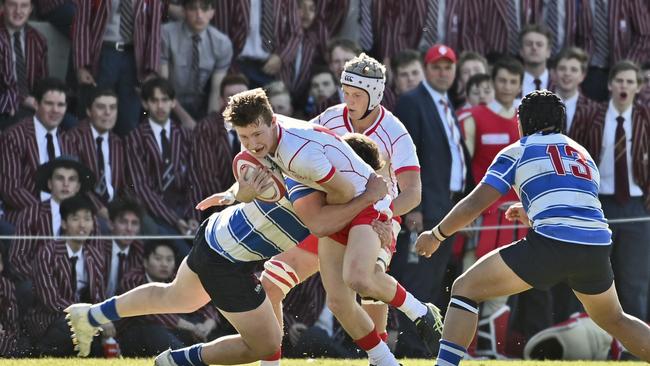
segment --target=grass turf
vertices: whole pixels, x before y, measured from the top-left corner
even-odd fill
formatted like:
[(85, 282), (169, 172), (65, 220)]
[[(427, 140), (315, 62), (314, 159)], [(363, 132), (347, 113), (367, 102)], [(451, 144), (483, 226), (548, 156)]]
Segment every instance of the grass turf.
[[(153, 365), (153, 358), (149, 359), (133, 359), (129, 358), (121, 359), (86, 359), (72, 358), (64, 359), (45, 358), (41, 359), (0, 359), (0, 366), (128, 366), (149, 366)], [(645, 363), (639, 362), (627, 362), (623, 363), (617, 362), (565, 361), (561, 362), (553, 361), (529, 361), (514, 360), (510, 361), (466, 361), (461, 364), (463, 366), (513, 366), (517, 365), (532, 366), (610, 366), (616, 365), (635, 366), (645, 365)], [(326, 359), (283, 359), (282, 366), (368, 366), (367, 360), (359, 359), (354, 360)], [(426, 360), (407, 359), (399, 361), (405, 366), (434, 366), (433, 360)], [(247, 365), (252, 366), (256, 366), (260, 363), (252, 363)]]

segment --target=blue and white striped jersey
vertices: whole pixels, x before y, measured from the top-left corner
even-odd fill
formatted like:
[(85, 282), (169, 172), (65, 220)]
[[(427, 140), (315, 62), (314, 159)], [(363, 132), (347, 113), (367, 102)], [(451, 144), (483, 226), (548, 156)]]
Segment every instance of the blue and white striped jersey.
[(287, 187), (287, 195), (278, 202), (272, 203), (255, 200), (250, 203), (241, 203), (229, 207), (220, 212), (212, 214), (209, 218), (205, 231), (205, 238), (210, 247), (225, 258), (232, 262), (246, 262), (264, 260), (289, 249), (305, 239), (310, 233), (296, 215), (293, 208), (292, 203), (316, 190), (287, 178), (285, 182)]
[(538, 134), (525, 137), (505, 148), (496, 156), (482, 182), (488, 184), (504, 194), (513, 186), (519, 196), (524, 208), (532, 222), (534, 231), (549, 238), (571, 243), (590, 245), (609, 245), (611, 241), (611, 232), (604, 216), (598, 196), (600, 178), (597, 166), (586, 150), (579, 144), (562, 134)]

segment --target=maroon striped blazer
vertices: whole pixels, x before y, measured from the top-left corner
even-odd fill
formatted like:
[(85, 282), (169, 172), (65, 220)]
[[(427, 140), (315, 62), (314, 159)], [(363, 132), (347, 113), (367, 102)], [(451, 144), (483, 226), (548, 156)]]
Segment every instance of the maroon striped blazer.
[[(134, 269), (142, 267), (144, 251), (144, 246), (142, 242), (138, 241), (134, 241), (130, 245), (128, 254), (125, 261), (123, 262), (121, 272), (124, 276)], [(110, 279), (110, 275), (112, 256), (112, 241), (103, 240), (96, 242), (102, 254), (102, 256), (105, 261), (104, 265), (106, 269), (105, 275), (106, 285), (108, 288), (108, 283)], [(119, 282), (116, 286), (117, 287), (121, 286)]]
[[(195, 200), (199, 195), (196, 174), (191, 162), (192, 144), (190, 132), (181, 128), (180, 124), (174, 121), (171, 124), (170, 142), (175, 180), (168, 189), (176, 198), (174, 203), (166, 201), (163, 195), (163, 181), (162, 177), (164, 170), (161, 154), (151, 127), (148, 121), (144, 121), (126, 137), (127, 164), (128, 174), (132, 191), (141, 201), (151, 215), (175, 227), (179, 219), (198, 218), (198, 211), (194, 209)], [(182, 205), (182, 214), (172, 208), (172, 204), (178, 208)]]
[[(88, 120), (84, 120), (76, 127), (66, 132), (62, 136), (62, 140), (69, 154), (78, 157), (80, 162), (86, 166), (95, 174), (95, 178), (98, 183), (99, 179), (99, 168), (97, 158), (97, 147), (96, 142), (93, 137), (91, 125)], [(111, 169), (111, 183), (114, 189), (114, 197), (118, 197), (126, 187), (126, 173), (125, 148), (122, 139), (111, 131), (109, 134), (109, 162)], [(98, 208), (106, 205), (109, 202), (105, 202), (94, 192), (89, 192), (89, 196)]]
[(599, 103), (592, 100), (580, 93), (578, 100), (576, 104), (576, 110), (571, 123), (571, 127), (567, 135), (573, 139), (575, 139), (577, 133), (576, 126), (584, 126), (588, 125), (592, 122), (595, 117), (595, 115), (599, 108)]
[[(49, 236), (53, 235), (52, 226), (51, 200), (37, 203), (24, 209), (18, 214), (16, 222), (16, 235), (35, 235)], [(47, 242), (43, 240), (25, 239), (14, 239), (9, 249), (9, 258), (15, 273), (19, 279), (31, 279), (35, 273), (32, 270), (32, 262), (38, 252)]]
[[(26, 327), (32, 337), (40, 337), (53, 322), (64, 316), (63, 310), (73, 303), (77, 303), (82, 300), (76, 294), (72, 286), (73, 281), (71, 265), (66, 246), (65, 241), (50, 241), (39, 251), (34, 260), (34, 272), (35, 306), (31, 309), (26, 318)], [(93, 303), (101, 302), (105, 297), (105, 261), (98, 245), (88, 240), (83, 248), (84, 261), (87, 275), (90, 297), (89, 301)]]
[[(75, 69), (86, 67), (95, 74), (98, 70), (104, 32), (106, 27), (111, 8), (111, 0), (76, 0), (77, 10), (73, 21), (72, 44), (73, 58)], [(133, 37), (135, 57), (138, 78), (141, 82), (148, 74), (158, 71), (161, 51), (161, 27), (163, 4), (158, 0), (135, 0), (134, 29)]]
[[(0, 22), (0, 113), (8, 113), (11, 111), (16, 111), (28, 95), (20, 95), (14, 71), (13, 50), (11, 35), (3, 22)], [(31, 26), (25, 25), (25, 59), (27, 75), (27, 80), (29, 91), (33, 90), (34, 84), (39, 80), (48, 76), (48, 68), (47, 57), (48, 49), (47, 42), (44, 36)]]
[[(250, 11), (250, 0), (231, 0), (227, 1), (215, 1), (215, 15), (213, 18), (213, 25), (228, 36), (232, 42), (233, 46), (233, 60), (236, 60), (243, 49), (249, 31)], [(273, 2), (273, 18), (275, 22), (273, 26), (275, 38), (272, 40), (271, 45), (272, 52), (280, 56), (284, 64), (292, 62), (291, 55), (295, 55), (298, 39), (294, 36), (299, 32), (300, 26), (300, 20), (296, 11), (294, 11), (295, 6), (292, 1), (272, 0), (264, 0)]]
[(307, 30), (303, 30), (296, 36), (298, 40), (298, 44), (302, 45), (301, 52), (300, 64), (296, 66), (296, 61), (299, 47), (296, 47), (291, 63), (283, 63), (280, 73), (280, 78), (287, 87), (294, 99), (301, 98), (308, 92), (310, 80), (312, 76), (312, 69), (314, 65), (320, 64), (324, 64), (323, 54), (320, 53), (323, 40), (329, 38), (321, 33), (326, 33), (323, 23)]
[[(564, 5), (565, 17), (563, 47), (573, 46), (576, 42), (576, 36), (578, 24), (577, 9), (578, 1), (565, 0)], [(546, 3), (544, 0), (531, 0), (528, 4), (530, 12), (527, 11), (530, 15), (527, 21), (528, 23), (543, 24), (547, 26), (549, 25), (545, 23), (544, 15)], [(555, 28), (550, 31), (556, 32)]]
[(212, 112), (197, 124), (193, 132), (192, 166), (194, 166), (198, 184), (198, 189), (194, 191), (199, 195), (193, 199), (193, 202), (198, 202), (203, 198), (214, 193), (222, 192), (229, 188), (235, 181), (232, 172), (232, 158), (233, 154), (221, 113), (216, 112)]
[[(650, 10), (646, 0), (627, 0), (623, 1), (608, 1), (610, 66), (623, 59), (630, 59), (638, 63), (650, 60)], [(582, 0), (581, 6), (578, 16), (578, 23), (576, 44), (590, 54), (594, 51), (594, 33), (592, 29), (593, 17), (589, 0)]]
[(34, 2), (39, 14), (44, 15), (48, 13), (57, 8), (65, 3), (65, 0), (35, 0)]
[(283, 301), (283, 313), (284, 325), (286, 330), (290, 329), (293, 324), (298, 323), (302, 323), (308, 326), (312, 326), (318, 319), (325, 305), (325, 291), (321, 279), (320, 274), (318, 273), (310, 277), (291, 291)]
[(15, 350), (20, 333), (19, 317), (16, 298), (15, 295), (15, 287), (12, 281), (0, 274), (0, 309), (3, 309), (0, 313), (0, 326), (3, 330), (3, 333), (0, 333), (0, 356), (7, 356)]
[[(6, 130), (0, 137), (0, 193), (5, 203), (6, 219), (15, 225), (15, 220), (18, 211), (32, 205), (37, 204), (40, 200), (39, 192), (35, 185), (35, 173), (39, 166), (39, 153), (35, 135), (34, 119), (30, 117), (25, 119)], [(62, 154), (68, 154), (62, 142), (61, 135), (59, 132), (57, 137)]]
[(427, 12), (427, 7), (424, 1), (414, 1), (411, 6), (404, 6), (403, 1), (395, 0), (372, 1), (372, 16), (374, 43), (374, 47), (376, 55), (380, 61), (391, 58), (400, 51), (406, 49), (416, 49), (420, 40), (425, 19)]
[[(181, 314), (153, 314), (144, 316), (122, 319), (119, 323), (119, 330), (120, 332), (136, 323), (152, 323), (159, 324), (171, 330), (176, 330), (178, 322), (181, 317)], [(123, 293), (142, 285), (149, 283), (146, 277), (144, 267), (140, 266), (125, 274), (121, 282), (119, 293)], [(204, 320), (211, 318), (215, 320), (219, 325), (220, 321), (220, 317), (213, 305), (210, 302), (194, 313), (201, 315)]]
[[(633, 106), (632, 115), (632, 138), (631, 149), (633, 176), (636, 183), (640, 186), (644, 193), (644, 197), (646, 208), (650, 209), (650, 165), (649, 161), (650, 151), (650, 111), (647, 107), (637, 103)], [(574, 139), (579, 143), (586, 148), (596, 163), (600, 165), (600, 159), (605, 122), (605, 118), (609, 103), (605, 102), (598, 105), (594, 113), (594, 117), (583, 120), (576, 124)]]

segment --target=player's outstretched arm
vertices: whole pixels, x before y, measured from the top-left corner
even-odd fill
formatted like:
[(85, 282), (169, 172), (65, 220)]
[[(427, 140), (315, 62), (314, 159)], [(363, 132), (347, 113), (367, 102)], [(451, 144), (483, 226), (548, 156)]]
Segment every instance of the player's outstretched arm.
[(438, 225), (434, 229), (423, 232), (418, 239), (416, 243), (416, 250), (418, 254), (429, 258), (434, 251), (438, 248), (443, 238), (440, 236), (448, 237), (470, 224), (473, 221), (502, 195), (497, 189), (485, 183), (481, 183), (466, 197), (453, 207), (452, 209)]
[(314, 192), (297, 200), (292, 204), (297, 215), (313, 234), (319, 237), (330, 235), (341, 230), (364, 209), (386, 196), (388, 190), (386, 182), (381, 176), (373, 175), (366, 185), (366, 191), (359, 196), (344, 204), (331, 205), (327, 203), (325, 195), (321, 192)]

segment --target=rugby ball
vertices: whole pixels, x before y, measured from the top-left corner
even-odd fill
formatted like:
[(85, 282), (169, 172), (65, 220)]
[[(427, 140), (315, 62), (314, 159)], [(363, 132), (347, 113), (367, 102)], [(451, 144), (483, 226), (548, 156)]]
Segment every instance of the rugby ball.
[(284, 179), (280, 170), (270, 162), (262, 162), (256, 158), (250, 153), (245, 150), (237, 154), (233, 160), (233, 172), (235, 179), (240, 180), (240, 178), (247, 179), (254, 173), (256, 168), (263, 167), (267, 167), (272, 172), (271, 177), (271, 184), (266, 190), (256, 197), (256, 199), (267, 202), (276, 202), (285, 196), (286, 190), (284, 183)]

